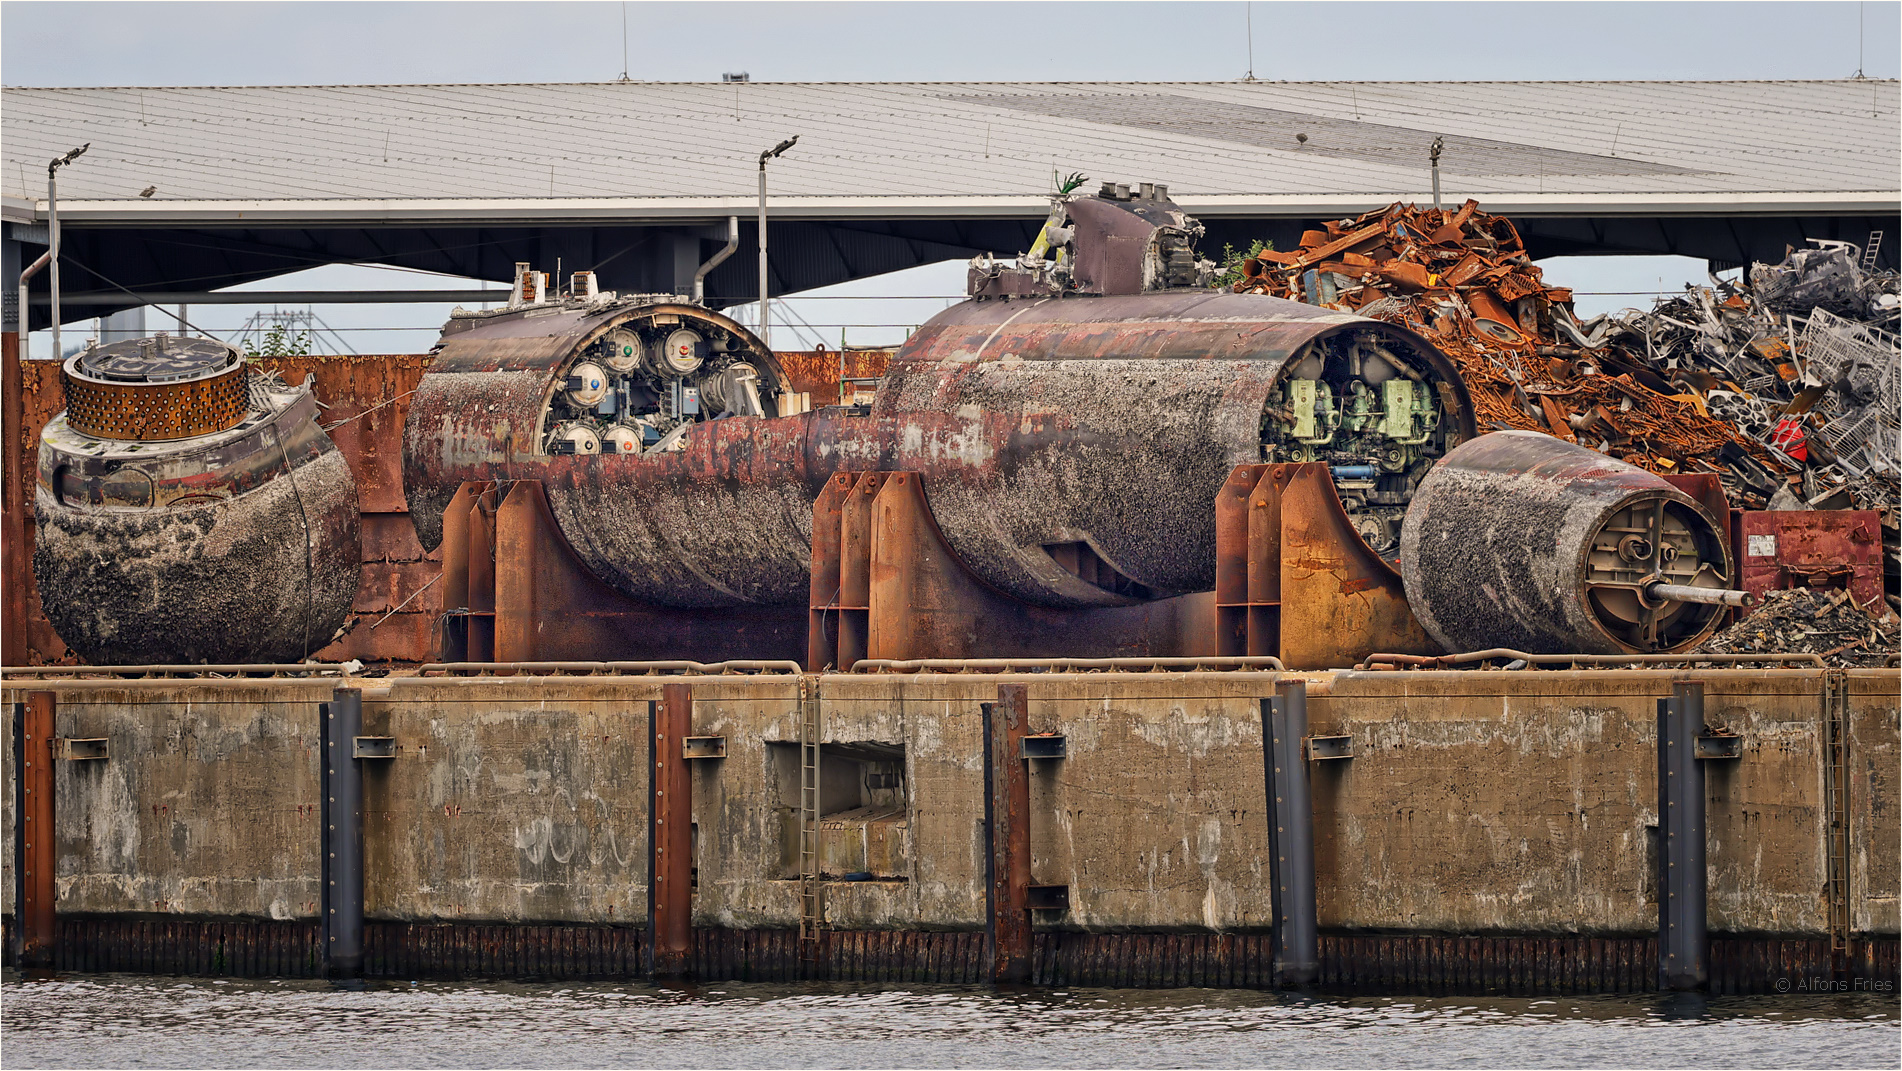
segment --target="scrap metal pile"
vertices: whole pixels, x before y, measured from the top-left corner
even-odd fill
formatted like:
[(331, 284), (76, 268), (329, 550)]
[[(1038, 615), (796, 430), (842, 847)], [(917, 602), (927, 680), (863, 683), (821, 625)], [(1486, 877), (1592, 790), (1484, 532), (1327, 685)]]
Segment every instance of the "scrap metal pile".
[(1857, 606), (1847, 590), (1794, 589), (1765, 592), (1761, 602), (1741, 619), (1697, 648), (1697, 652), (1712, 654), (1811, 653), (1819, 655), (1831, 666), (1882, 666), (1892, 658), (1898, 647), (1898, 618), (1892, 614), (1873, 616)]
[(1780, 265), (1753, 265), (1746, 283), (1714, 282), (1657, 303), (1653, 310), (1578, 320), (1571, 290), (1546, 283), (1509, 219), (1480, 211), (1470, 199), (1456, 209), (1424, 209), (1401, 204), (1305, 232), (1297, 250), (1266, 251), (1244, 262), (1237, 291), (1270, 294), (1406, 325), (1427, 336), (1460, 367), (1483, 430), (1522, 429), (1555, 435), (1656, 473), (1718, 473), (1733, 507), (1744, 509), (1860, 508), (1881, 510), (1890, 576), (1897, 571), (1898, 448), (1902, 443), (1902, 353), (1897, 340), (1897, 273), (1876, 271), (1842, 243), (1790, 252)]

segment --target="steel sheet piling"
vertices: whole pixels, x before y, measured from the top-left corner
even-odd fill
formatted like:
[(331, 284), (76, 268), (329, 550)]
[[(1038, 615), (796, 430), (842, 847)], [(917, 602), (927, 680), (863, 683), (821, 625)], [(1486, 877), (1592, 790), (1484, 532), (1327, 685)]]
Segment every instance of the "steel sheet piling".
[(20, 842), (20, 898), (17, 909), (20, 926), (19, 965), (34, 967), (53, 967), (57, 944), (57, 921), (55, 911), (55, 875), (56, 865), (54, 743), (57, 702), (53, 692), (29, 692), (15, 735), (21, 790), (19, 802), (20, 827), (16, 834)]
[(361, 767), (354, 755), (354, 739), (362, 733), (361, 690), (353, 688), (338, 688), (331, 701), (319, 706), (323, 750), (321, 859), (323, 968), (326, 977), (353, 978), (361, 973), (363, 961), (364, 908), (364, 868)]
[(1659, 856), (1658, 988), (1666, 990), (1691, 990), (1703, 987), (1708, 979), (1707, 890), (1704, 771), (1695, 754), (1695, 744), (1704, 722), (1704, 687), (1700, 681), (1675, 681), (1670, 698), (1658, 700), (1658, 806), (1662, 849)]
[(1317, 934), (1312, 803), (1303, 747), (1307, 733), (1306, 692), (1304, 680), (1277, 681), (1275, 697), (1263, 703), (1264, 755), (1272, 852), (1270, 857), (1274, 910), (1274, 961), (1277, 984), (1296, 987), (1313, 985), (1318, 976), (1319, 951)]
[(663, 699), (650, 705), (650, 864), (649, 919), (652, 976), (659, 978), (681, 978), (690, 974), (692, 953), (691, 915), (692, 819), (691, 778), (684, 752), (684, 739), (691, 734), (693, 695), (691, 686), (682, 682), (663, 685)]
[(1030, 874), (1028, 825), (1029, 799), (1027, 764), (1020, 757), (1027, 719), (1027, 685), (1001, 684), (996, 704), (982, 704), (985, 749), (988, 939), (991, 955), (990, 980), (997, 983), (1026, 983), (1030, 977), (1031, 927), (1027, 899)]

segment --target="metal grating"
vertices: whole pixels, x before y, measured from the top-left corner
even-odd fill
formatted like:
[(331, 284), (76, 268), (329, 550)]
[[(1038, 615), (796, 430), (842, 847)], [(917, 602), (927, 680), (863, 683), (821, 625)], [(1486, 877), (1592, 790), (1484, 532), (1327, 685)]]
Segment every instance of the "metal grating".
[(1811, 311), (1799, 341), (1799, 350), (1810, 372), (1827, 384), (1851, 375), (1858, 368), (1880, 369), (1902, 362), (1902, 342), (1896, 335), (1846, 319), (1819, 307)]

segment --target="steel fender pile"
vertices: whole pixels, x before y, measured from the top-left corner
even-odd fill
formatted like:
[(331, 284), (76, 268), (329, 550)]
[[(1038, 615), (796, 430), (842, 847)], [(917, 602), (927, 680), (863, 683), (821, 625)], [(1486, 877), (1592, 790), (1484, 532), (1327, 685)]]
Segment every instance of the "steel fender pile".
[[(1401, 540), (1401, 566), (1408, 602), (1425, 628), (1450, 652), (1506, 647), (1534, 653), (1626, 653), (1676, 650), (1696, 644), (1711, 632), (1721, 617), (1720, 598), (1730, 586), (1734, 568), (1720, 526), (1694, 501), (1657, 476), (1579, 446), (1534, 432), (1508, 431), (1482, 436), (1452, 450), (1423, 481), (1407, 512)], [(1702, 589), (1708, 596), (1653, 597), (1660, 587)]]

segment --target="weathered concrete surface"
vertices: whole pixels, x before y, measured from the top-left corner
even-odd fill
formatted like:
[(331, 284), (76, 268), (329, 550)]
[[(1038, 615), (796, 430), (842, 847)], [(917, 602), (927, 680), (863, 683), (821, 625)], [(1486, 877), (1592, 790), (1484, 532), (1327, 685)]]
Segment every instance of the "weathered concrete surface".
[[(1314, 769), (1318, 896), (1323, 929), (1425, 933), (1639, 935), (1654, 931), (1655, 703), (1678, 673), (1642, 672), (1309, 673), (1311, 733), (1354, 737), (1356, 757)], [(1259, 931), (1270, 920), (1259, 708), (1273, 674), (821, 676), (823, 738), (836, 754), (902, 755), (906, 850), (902, 880), (827, 883), (827, 923), (838, 928), (969, 929), (984, 925), (981, 712), (1005, 680), (1029, 684), (1031, 730), (1064, 733), (1069, 757), (1032, 767), (1032, 880), (1071, 886), (1071, 911), (1038, 924), (1090, 930)], [(367, 732), (395, 737), (400, 757), (366, 771), (368, 910), (373, 919), (621, 923), (646, 916), (647, 702), (658, 698), (663, 678), (504, 678), (363, 680)], [(317, 901), (316, 710), (334, 681), (7, 682), (9, 704), (32, 685), (59, 691), (61, 735), (108, 737), (112, 759), (60, 765), (61, 911), (301, 918)], [(1744, 759), (1707, 765), (1712, 932), (1803, 937), (1824, 934), (1820, 671), (1705, 671), (1707, 720), (1744, 734)], [(798, 791), (781, 758), (798, 738), (798, 678), (695, 677), (694, 734), (726, 737), (726, 759), (695, 761), (696, 924), (741, 929), (795, 926), (798, 889), (787, 868), (784, 821)], [(1896, 934), (1898, 683), (1893, 672), (1852, 672), (1852, 918), (1859, 933)], [(831, 810), (863, 798), (837, 783), (826, 786)]]
[[(277, 919), (316, 917), (319, 897), (319, 836), (318, 702), (328, 699), (333, 685), (312, 681), (266, 680), (245, 682), (170, 681), (165, 688), (47, 686), (58, 693), (57, 731), (62, 738), (106, 738), (111, 756), (103, 761), (59, 761), (56, 771), (57, 905), (61, 913), (167, 913)], [(25, 690), (9, 683), (4, 696), (8, 704), (23, 700)], [(7, 884), (11, 887), (12, 854), (7, 854)]]
[[(1355, 759), (1318, 765), (1314, 780), (1321, 925), (1456, 932), (1638, 933), (1655, 927), (1655, 702), (1680, 674), (1661, 671), (1611, 673), (1339, 674), (1325, 697), (1310, 698), (1311, 732), (1355, 736)], [(1714, 932), (1825, 935), (1819, 672), (1704, 671), (1707, 725), (1728, 727), (1746, 737), (1745, 759), (1706, 763), (1710, 929)], [(1857, 843), (1870, 878), (1852, 883), (1868, 932), (1896, 933), (1894, 778), (1866, 777), (1851, 797), (1860, 819)], [(1851, 717), (1866, 738), (1889, 743), (1857, 750), (1881, 771), (1895, 768), (1896, 683), (1892, 674), (1856, 674)]]
[(1850, 718), (1849, 733), (1851, 820), (1850, 846), (1851, 928), (1858, 932), (1896, 934), (1902, 931), (1902, 914), (1897, 897), (1902, 891), (1902, 838), (1897, 837), (1902, 820), (1898, 773), (1902, 771), (1902, 720), (1897, 717), (1898, 680), (1894, 669), (1871, 676), (1851, 675), (1849, 694)]
[(365, 691), (365, 732), (394, 737), (400, 750), (395, 760), (365, 764), (366, 912), (371, 917), (395, 920), (463, 919), (606, 923), (644, 920), (647, 914), (648, 702), (659, 698), (660, 684), (502, 678), (485, 680), (404, 679)]

